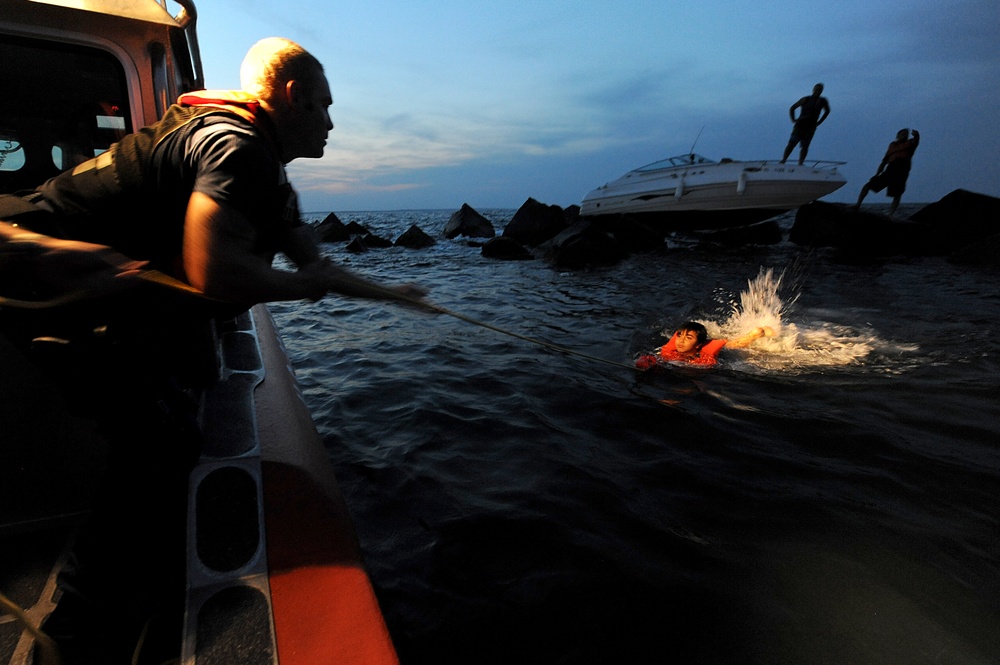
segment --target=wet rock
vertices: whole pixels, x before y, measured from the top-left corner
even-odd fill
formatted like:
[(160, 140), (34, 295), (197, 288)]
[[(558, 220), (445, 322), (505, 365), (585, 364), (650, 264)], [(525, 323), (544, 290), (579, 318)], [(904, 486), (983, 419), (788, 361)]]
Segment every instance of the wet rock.
[(346, 251), (354, 253), (362, 253), (368, 251), (368, 248), (364, 241), (363, 236), (357, 235), (349, 242), (345, 248)]
[(444, 236), (450, 240), (458, 236), (492, 238), (496, 235), (492, 223), (465, 202), (459, 211), (454, 212), (444, 228)]
[(518, 242), (510, 238), (500, 236), (490, 240), (483, 245), (481, 252), (484, 257), (502, 260), (525, 260), (533, 258), (533, 254)]
[(881, 223), (885, 217), (871, 213), (854, 211), (847, 205), (817, 201), (801, 207), (796, 211), (795, 220), (788, 239), (795, 244), (816, 247), (837, 247), (847, 241), (848, 237), (869, 223)]
[(706, 234), (704, 241), (731, 247), (738, 247), (750, 245), (768, 245), (780, 243), (784, 237), (778, 223), (774, 221), (766, 221), (760, 223), (743, 226), (717, 230)]
[(623, 250), (616, 239), (591, 222), (580, 221), (558, 234), (544, 245), (544, 257), (547, 262), (558, 268), (569, 269), (578, 269), (590, 267), (614, 265), (626, 257), (627, 253)]
[(953, 252), (948, 256), (948, 262), (953, 264), (960, 265), (1000, 268), (1000, 234), (996, 234), (968, 245)]
[(925, 227), (934, 240), (934, 253), (945, 254), (961, 249), (978, 241), (989, 238), (995, 234), (1000, 226), (1000, 198), (959, 189), (951, 192), (935, 203), (929, 204), (912, 215), (909, 220)]
[(832, 247), (838, 249), (844, 257), (862, 258), (901, 255), (922, 255), (932, 252), (927, 226), (908, 220), (900, 221), (884, 215), (858, 210), (849, 205), (817, 201), (801, 207), (797, 212), (789, 237), (790, 242), (811, 247)]
[(367, 248), (385, 248), (392, 247), (393, 243), (392, 241), (377, 235), (371, 233), (367, 233), (361, 237)]
[(560, 206), (543, 204), (530, 197), (518, 210), (503, 231), (502, 235), (529, 247), (535, 247), (551, 239), (569, 227), (566, 213)]
[(350, 221), (345, 227), (349, 235), (353, 237), (359, 235), (363, 236), (368, 234), (369, 230), (362, 225), (354, 221)]
[(320, 224), (314, 228), (320, 242), (341, 242), (350, 240), (351, 235), (344, 224), (339, 219), (336, 214), (331, 212), (323, 220)]
[(915, 256), (942, 256), (957, 253), (956, 261), (989, 261), (990, 243), (983, 247), (976, 246), (996, 234), (1000, 217), (1000, 199), (964, 190), (955, 190), (936, 202), (926, 206), (905, 220), (897, 220), (883, 215), (854, 210), (850, 205), (815, 202), (799, 208), (789, 239), (796, 244), (818, 247), (836, 247), (843, 256), (860, 258), (898, 255)]
[(396, 239), (395, 245), (412, 249), (422, 249), (436, 244), (435, 240), (415, 225), (411, 225), (411, 227)]
[[(612, 216), (600, 216), (590, 221), (615, 238), (623, 250), (629, 253), (637, 253), (654, 251), (660, 249), (664, 246), (664, 238), (663, 233), (656, 231), (635, 217), (628, 215), (616, 215)], [(572, 208), (579, 210), (579, 206), (572, 206)], [(567, 208), (567, 218), (571, 209)]]

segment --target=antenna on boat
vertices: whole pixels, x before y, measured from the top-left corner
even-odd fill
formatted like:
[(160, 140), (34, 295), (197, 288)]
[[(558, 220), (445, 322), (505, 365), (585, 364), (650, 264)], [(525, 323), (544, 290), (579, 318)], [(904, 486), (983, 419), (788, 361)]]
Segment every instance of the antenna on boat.
[(692, 145), (691, 149), (689, 150), (689, 154), (694, 154), (694, 150), (695, 146), (701, 135), (705, 127), (706, 126), (703, 126), (696, 136), (695, 140)]

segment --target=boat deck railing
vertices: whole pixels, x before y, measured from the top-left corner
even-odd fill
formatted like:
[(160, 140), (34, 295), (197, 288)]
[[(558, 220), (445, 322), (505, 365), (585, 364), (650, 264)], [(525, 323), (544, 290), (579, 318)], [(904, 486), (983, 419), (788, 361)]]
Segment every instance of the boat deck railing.
[(815, 160), (805, 160), (802, 164), (785, 162), (784, 164), (779, 160), (755, 160), (741, 163), (748, 163), (772, 165), (793, 166), (803, 166), (818, 169), (823, 169), (834, 170), (839, 166), (845, 165), (847, 161)]
[(782, 162), (776, 159), (750, 160), (735, 160), (725, 158), (714, 164), (738, 164), (758, 166), (780, 167), (785, 166), (790, 167), (801, 166), (821, 170), (836, 170), (837, 167), (845, 165), (847, 161), (817, 160), (805, 160), (801, 165), (797, 162)]
[(735, 164), (752, 165), (756, 168), (786, 166), (801, 166), (818, 170), (836, 171), (837, 167), (847, 164), (843, 161), (819, 160), (807, 160), (801, 164), (794, 162), (782, 164), (780, 160), (775, 159), (751, 160), (737, 160), (726, 158), (716, 161), (694, 154), (673, 157), (655, 162), (633, 170), (625, 175), (627, 177), (633, 174), (646, 175), (674, 169), (679, 169), (687, 167), (707, 167), (728, 164)]

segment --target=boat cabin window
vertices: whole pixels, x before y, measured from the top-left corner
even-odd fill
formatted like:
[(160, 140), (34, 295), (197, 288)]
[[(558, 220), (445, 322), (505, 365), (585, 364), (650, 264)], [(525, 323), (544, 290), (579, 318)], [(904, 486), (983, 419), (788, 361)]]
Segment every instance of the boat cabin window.
[(637, 172), (648, 172), (684, 166), (713, 164), (717, 162), (696, 154), (691, 153), (685, 155), (677, 156), (655, 162), (651, 164), (636, 169)]
[(132, 130), (126, 75), (120, 62), (110, 53), (96, 48), (0, 34), (0, 94), (5, 102), (0, 107), (0, 194), (33, 188), (53, 176), (107, 150), (110, 145)]

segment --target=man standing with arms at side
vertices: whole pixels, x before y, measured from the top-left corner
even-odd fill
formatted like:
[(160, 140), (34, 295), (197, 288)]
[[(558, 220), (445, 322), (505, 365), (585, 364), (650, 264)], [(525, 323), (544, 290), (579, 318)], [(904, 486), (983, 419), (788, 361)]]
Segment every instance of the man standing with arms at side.
[[(793, 150), (796, 144), (800, 145), (799, 165), (803, 164), (808, 152), (808, 149), (816, 129), (830, 115), (830, 107), (827, 99), (821, 96), (824, 89), (823, 83), (817, 83), (813, 89), (812, 95), (803, 97), (790, 107), (789, 114), (794, 126), (788, 143), (785, 149), (781, 163), (785, 163)], [(795, 109), (800, 109), (799, 118), (795, 118)]]

